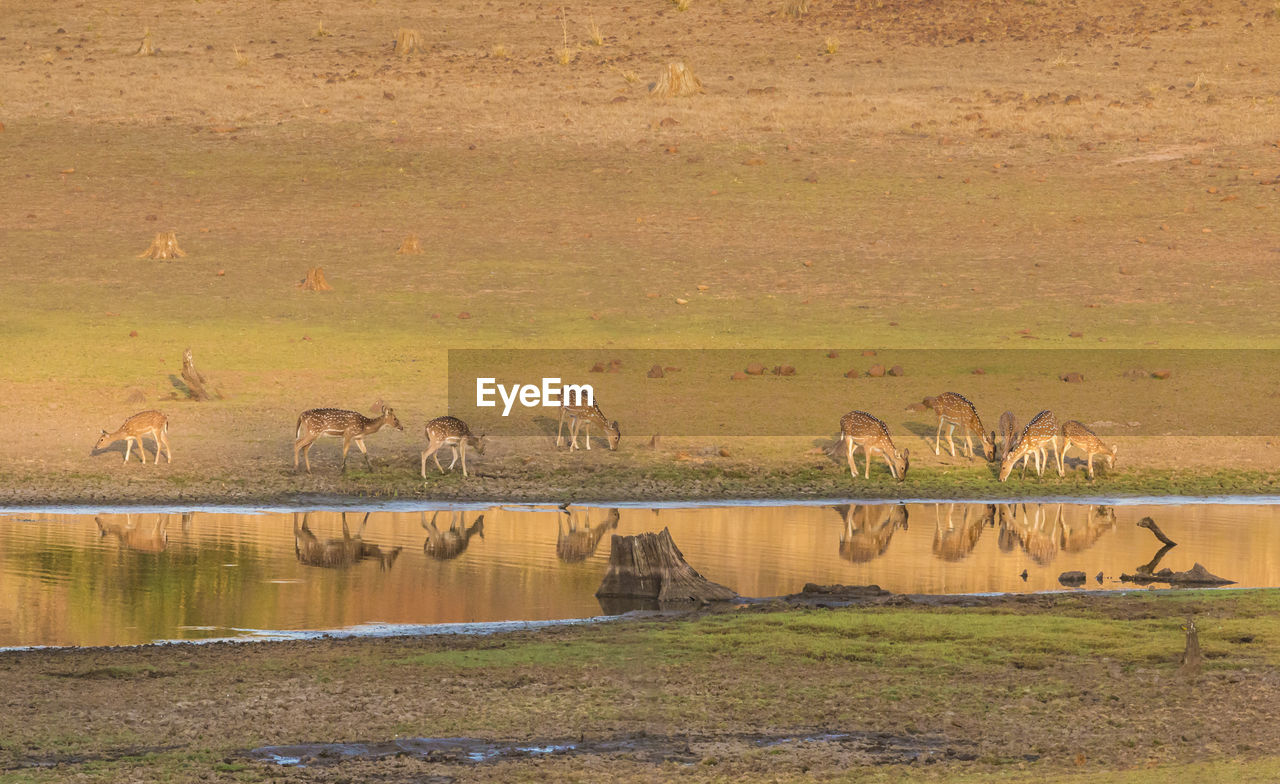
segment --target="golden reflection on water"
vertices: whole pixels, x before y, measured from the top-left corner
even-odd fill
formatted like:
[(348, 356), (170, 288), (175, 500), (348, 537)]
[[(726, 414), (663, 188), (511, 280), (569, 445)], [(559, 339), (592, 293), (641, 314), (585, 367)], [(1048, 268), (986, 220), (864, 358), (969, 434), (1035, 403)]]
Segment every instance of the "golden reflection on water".
[(1078, 569), (1090, 576), (1086, 588), (1131, 588), (1117, 579), (1151, 560), (1161, 545), (1136, 522), (1149, 515), (1179, 544), (1164, 555), (1160, 565), (1183, 571), (1199, 561), (1211, 571), (1247, 586), (1280, 586), (1280, 505), (1098, 506), (1062, 504), (907, 504), (637, 509), (527, 507), (456, 510), (234, 514), (201, 512), (77, 515), (17, 513), (0, 516), (0, 645), (96, 645), (244, 635), (253, 630), (337, 629), (367, 623), (418, 624), (583, 617), (602, 613), (594, 594), (606, 569), (610, 537), (668, 528), (689, 562), (705, 576), (751, 597), (794, 593), (807, 582), (879, 585), (904, 594), (1060, 590), (1059, 573)]

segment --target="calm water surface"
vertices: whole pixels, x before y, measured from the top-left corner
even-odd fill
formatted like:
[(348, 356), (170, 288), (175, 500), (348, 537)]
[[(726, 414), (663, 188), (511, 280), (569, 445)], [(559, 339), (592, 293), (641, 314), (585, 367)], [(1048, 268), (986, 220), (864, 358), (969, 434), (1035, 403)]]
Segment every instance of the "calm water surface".
[(0, 646), (133, 644), (162, 640), (249, 637), (264, 631), (342, 629), (364, 624), (419, 624), (581, 618), (604, 613), (594, 594), (607, 568), (610, 535), (669, 529), (689, 562), (706, 576), (751, 597), (796, 593), (806, 582), (880, 585), (890, 591), (913, 593), (1022, 592), (1062, 589), (1057, 576), (1065, 570), (1084, 570), (1090, 588), (1130, 588), (1118, 576), (1150, 561), (1160, 547), (1150, 532), (1134, 524), (1149, 515), (1178, 543), (1159, 565), (1184, 570), (1197, 562), (1244, 587), (1280, 586), (1280, 504), (1123, 505), (922, 503), (903, 505), (761, 506), (642, 509), (575, 508), (569, 516), (552, 507), (497, 507), (464, 511), (401, 511), (234, 514), (209, 512), (70, 514), (15, 512), (0, 515)]

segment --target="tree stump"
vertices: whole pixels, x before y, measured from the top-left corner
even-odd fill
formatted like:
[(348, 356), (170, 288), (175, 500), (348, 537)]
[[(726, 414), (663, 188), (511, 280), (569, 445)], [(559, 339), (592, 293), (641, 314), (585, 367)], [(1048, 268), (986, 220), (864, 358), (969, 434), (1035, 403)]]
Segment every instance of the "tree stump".
[(137, 257), (163, 260), (184, 257), (188, 254), (178, 246), (175, 231), (157, 233), (148, 249)]
[(184, 352), (181, 376), (187, 388), (187, 394), (194, 401), (207, 401), (220, 396), (215, 393), (211, 394), (205, 387), (207, 382), (204, 376), (195, 367), (191, 349), (187, 348)]
[(332, 286), (328, 284), (321, 266), (308, 269), (306, 276), (297, 286), (303, 290), (320, 291), (329, 291), (333, 290)]
[(610, 567), (595, 595), (600, 598), (647, 599), (662, 602), (693, 602), (726, 601), (736, 597), (737, 593), (731, 589), (707, 580), (689, 565), (672, 539), (668, 529), (664, 528), (661, 533), (645, 533), (633, 536), (613, 535), (611, 542)]
[(1198, 638), (1198, 631), (1193, 617), (1188, 617), (1184, 629), (1186, 633), (1186, 646), (1180, 664), (1179, 673), (1185, 676), (1195, 676), (1200, 672), (1203, 659)]

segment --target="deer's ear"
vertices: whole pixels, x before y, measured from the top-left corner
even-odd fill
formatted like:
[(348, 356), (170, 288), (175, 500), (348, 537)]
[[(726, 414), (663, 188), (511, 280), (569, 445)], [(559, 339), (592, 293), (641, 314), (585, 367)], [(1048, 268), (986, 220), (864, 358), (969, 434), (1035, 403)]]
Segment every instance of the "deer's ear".
[(372, 406), (371, 408), (374, 413), (382, 413), (386, 410), (382, 399), (380, 397)]
[(107, 433), (108, 432), (104, 429), (101, 430), (101, 435), (106, 435)]

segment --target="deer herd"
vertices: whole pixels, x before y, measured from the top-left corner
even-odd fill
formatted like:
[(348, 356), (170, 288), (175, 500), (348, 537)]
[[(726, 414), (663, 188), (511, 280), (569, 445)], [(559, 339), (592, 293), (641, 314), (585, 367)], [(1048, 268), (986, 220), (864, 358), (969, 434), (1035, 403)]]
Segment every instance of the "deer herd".
[[(1004, 482), (1021, 462), (1021, 478), (1032, 461), (1039, 477), (1052, 461), (1060, 477), (1065, 475), (1066, 454), (1071, 447), (1082, 453), (1088, 477), (1094, 479), (1094, 457), (1100, 457), (1113, 471), (1118, 447), (1104, 444), (1085, 424), (1071, 419), (1060, 424), (1051, 410), (1040, 411), (1019, 431), (1014, 413), (1005, 410), (1000, 417), (997, 431), (986, 431), (973, 403), (959, 393), (945, 392), (923, 401), (938, 417), (933, 452), (941, 456), (943, 432), (946, 428), (947, 448), (952, 457), (958, 456), (954, 438), (958, 427), (970, 460), (977, 456), (973, 440), (975, 436), (987, 462), (999, 462), (998, 480)], [(300, 413), (295, 427), (294, 470), (299, 468), (299, 457), (310, 475), (309, 450), (321, 436), (342, 437), (342, 471), (353, 442), (360, 451), (367, 467), (372, 469), (364, 438), (387, 426), (403, 432), (404, 428), (392, 409), (379, 402), (374, 405), (380, 416), (369, 418), (355, 411), (332, 408), (313, 408)], [(863, 478), (868, 480), (873, 456), (884, 458), (890, 475), (899, 482), (904, 481), (910, 464), (909, 449), (897, 450), (885, 423), (870, 413), (854, 410), (841, 417), (834, 454), (843, 450), (852, 479), (858, 476), (855, 452), (861, 447), (865, 459)], [(486, 436), (475, 436), (465, 422), (451, 415), (431, 419), (424, 428), (428, 446), (421, 452), (420, 473), (425, 480), (427, 459), (431, 457), (442, 474), (460, 462), (463, 476), (468, 476), (467, 449), (484, 454)], [(135, 444), (141, 461), (147, 463), (143, 437), (148, 436), (155, 442), (155, 463), (163, 449), (167, 462), (171, 462), (167, 416), (152, 409), (132, 415), (114, 433), (103, 430), (91, 455), (121, 440), (125, 441), (124, 462), (128, 462)], [(610, 450), (616, 450), (622, 435), (617, 421), (607, 419), (598, 405), (562, 405), (555, 444), (561, 448), (566, 420), (569, 426), (569, 451), (578, 450), (578, 433), (582, 431), (586, 449), (591, 450), (590, 426), (599, 426)], [(438, 452), (447, 445), (453, 454), (448, 469), (441, 465)]]

